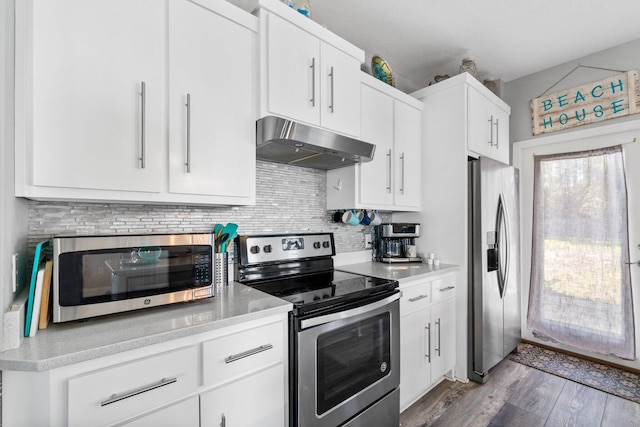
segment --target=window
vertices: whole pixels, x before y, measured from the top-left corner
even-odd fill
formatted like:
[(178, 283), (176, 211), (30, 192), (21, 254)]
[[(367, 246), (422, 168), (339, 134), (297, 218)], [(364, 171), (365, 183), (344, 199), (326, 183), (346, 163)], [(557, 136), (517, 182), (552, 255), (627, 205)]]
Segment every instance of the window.
[(635, 341), (629, 260), (627, 195), (622, 146), (580, 152), (539, 156), (534, 156), (534, 179), (532, 264), (527, 322), (530, 330), (537, 336), (573, 346), (582, 349), (635, 360)]

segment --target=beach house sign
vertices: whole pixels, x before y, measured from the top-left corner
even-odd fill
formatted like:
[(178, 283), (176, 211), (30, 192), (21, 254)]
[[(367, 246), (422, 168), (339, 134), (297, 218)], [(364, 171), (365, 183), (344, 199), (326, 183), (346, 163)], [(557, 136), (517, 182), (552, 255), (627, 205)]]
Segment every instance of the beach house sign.
[(534, 135), (542, 134), (566, 129), (628, 115), (640, 112), (640, 91), (638, 69), (627, 72), (569, 89), (536, 98), (531, 101), (532, 129)]

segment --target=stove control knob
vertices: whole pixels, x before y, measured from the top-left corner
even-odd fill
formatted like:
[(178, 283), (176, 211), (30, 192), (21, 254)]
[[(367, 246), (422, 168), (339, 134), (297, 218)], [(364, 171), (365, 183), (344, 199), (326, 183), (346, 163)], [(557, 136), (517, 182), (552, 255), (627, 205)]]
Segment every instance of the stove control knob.
[(312, 299), (315, 301), (319, 301), (321, 298), (318, 296), (316, 296)]
[(321, 243), (319, 242), (314, 242), (313, 247), (316, 249), (320, 249), (321, 247)]
[(272, 251), (272, 246), (270, 245), (266, 245), (263, 247), (263, 251), (266, 253), (271, 253)]
[(257, 254), (261, 251), (260, 250), (259, 246), (255, 245), (250, 247), (250, 252), (253, 254)]
[(325, 248), (329, 248), (330, 246), (330, 242), (326, 241), (322, 243), (322, 246)]

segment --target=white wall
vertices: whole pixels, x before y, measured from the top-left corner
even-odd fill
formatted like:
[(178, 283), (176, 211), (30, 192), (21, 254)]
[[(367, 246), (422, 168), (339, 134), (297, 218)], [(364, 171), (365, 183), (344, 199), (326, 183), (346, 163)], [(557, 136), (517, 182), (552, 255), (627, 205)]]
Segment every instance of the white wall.
[[(639, 39), (614, 48), (594, 54), (527, 76), (505, 83), (502, 98), (511, 106), (510, 129), (510, 138), (511, 142), (533, 138), (532, 134), (531, 121), (530, 101), (546, 93), (551, 93), (599, 80), (618, 73), (616, 71), (598, 70), (580, 67), (564, 79), (561, 79), (574, 68), (579, 65), (603, 68), (622, 71), (627, 71), (640, 68), (640, 39)], [(595, 127), (617, 122), (633, 120), (632, 115), (622, 118), (609, 120), (593, 125), (587, 125), (574, 129), (581, 129), (587, 127)], [(556, 134), (572, 131), (567, 130), (552, 133)]]
[[(630, 254), (632, 262), (640, 258), (640, 252), (637, 247), (640, 242), (640, 218), (632, 213), (640, 211), (640, 188), (637, 171), (640, 167), (640, 114), (634, 115), (583, 126), (542, 136), (532, 137), (529, 101), (545, 93), (551, 93), (601, 79), (621, 72), (640, 68), (640, 39), (632, 42), (512, 81), (505, 84), (505, 100), (512, 108), (510, 127), (512, 144), (516, 142), (512, 154), (516, 166), (521, 168), (521, 195), (522, 253), (523, 257), (522, 282), (523, 297), (522, 324), (523, 338), (533, 341), (537, 341), (526, 328), (527, 303), (528, 299), (531, 231), (531, 207), (528, 201), (532, 190), (532, 182), (526, 162), (532, 162), (532, 152), (543, 154), (550, 150), (554, 151), (553, 145), (581, 149), (588, 143), (590, 148), (595, 148), (594, 144), (612, 144), (631, 141), (636, 134), (638, 142), (624, 146), (627, 175), (630, 219)], [(636, 353), (640, 357), (640, 272), (636, 266), (631, 267), (635, 309), (636, 339)], [(618, 364), (640, 369), (640, 361), (624, 361), (620, 359), (586, 352), (564, 345), (557, 345), (558, 348), (602, 359)], [(615, 70), (615, 71), (580, 68), (549, 90), (547, 90), (579, 64)], [(622, 134), (613, 134), (620, 129), (630, 131)], [(593, 135), (605, 133), (604, 142), (602, 137), (593, 137)]]

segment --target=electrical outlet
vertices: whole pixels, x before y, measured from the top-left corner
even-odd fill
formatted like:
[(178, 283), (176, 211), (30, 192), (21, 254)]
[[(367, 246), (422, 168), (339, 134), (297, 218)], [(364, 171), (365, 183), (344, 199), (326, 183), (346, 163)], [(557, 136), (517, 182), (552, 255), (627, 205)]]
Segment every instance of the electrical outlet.
[(365, 239), (365, 249), (372, 249), (372, 242), (371, 235), (370, 233), (366, 233), (364, 237)]

